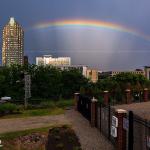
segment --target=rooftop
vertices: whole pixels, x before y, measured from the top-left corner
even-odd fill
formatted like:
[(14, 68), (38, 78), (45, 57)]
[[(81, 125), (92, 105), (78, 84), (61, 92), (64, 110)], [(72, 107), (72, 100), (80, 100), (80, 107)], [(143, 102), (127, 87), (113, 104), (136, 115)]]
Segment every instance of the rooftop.
[(9, 22), (11, 26), (13, 26), (15, 22), (15, 19), (12, 17), (11, 17)]

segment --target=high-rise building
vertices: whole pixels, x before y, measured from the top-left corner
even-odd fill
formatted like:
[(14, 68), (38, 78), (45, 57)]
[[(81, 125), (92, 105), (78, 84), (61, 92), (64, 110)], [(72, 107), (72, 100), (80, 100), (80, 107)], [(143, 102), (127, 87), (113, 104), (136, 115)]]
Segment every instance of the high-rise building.
[(2, 62), (3, 66), (10, 66), (12, 64), (17, 64), (22, 65), (23, 63), (24, 44), (24, 32), (21, 26), (16, 22), (14, 18), (10, 18), (9, 22), (7, 23), (3, 29), (3, 33), (2, 50)]
[(42, 57), (36, 57), (36, 65), (45, 65), (60, 66), (70, 66), (71, 64), (71, 58), (69, 57), (62, 57), (54, 58), (50, 55), (45, 55)]

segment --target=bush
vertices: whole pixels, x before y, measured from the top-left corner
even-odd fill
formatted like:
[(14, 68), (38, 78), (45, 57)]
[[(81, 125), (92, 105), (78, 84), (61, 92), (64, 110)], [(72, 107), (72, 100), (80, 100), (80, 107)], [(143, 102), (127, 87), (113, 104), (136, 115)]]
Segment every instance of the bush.
[(40, 103), (40, 107), (43, 108), (55, 108), (56, 106), (54, 102), (55, 101), (44, 101)]
[(56, 106), (62, 108), (73, 106), (73, 100), (60, 100), (56, 102)]
[(0, 107), (0, 114), (13, 113), (13, 112), (18, 110), (18, 109), (17, 105), (9, 103), (4, 103), (6, 104), (1, 104)]

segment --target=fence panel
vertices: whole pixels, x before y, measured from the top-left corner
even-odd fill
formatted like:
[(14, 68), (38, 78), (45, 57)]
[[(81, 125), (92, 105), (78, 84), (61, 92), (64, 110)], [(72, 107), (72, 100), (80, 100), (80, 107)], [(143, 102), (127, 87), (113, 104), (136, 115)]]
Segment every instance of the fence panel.
[(87, 119), (90, 121), (91, 119), (91, 98), (90, 98), (86, 96), (80, 95), (79, 97), (78, 108), (79, 112)]
[(147, 139), (147, 133), (146, 129), (149, 130), (149, 128), (146, 123), (146, 121), (135, 115), (134, 115), (133, 130), (133, 149), (136, 150), (148, 150), (146, 139)]
[[(112, 117), (115, 116), (115, 109), (110, 108), (110, 132), (111, 134), (112, 121)], [(116, 138), (114, 138), (110, 133), (110, 139), (109, 139), (113, 145), (116, 145)]]
[(97, 127), (100, 131), (101, 129), (101, 106), (98, 106), (97, 109)]
[(99, 105), (97, 108), (97, 127), (100, 131), (107, 139), (111, 141), (114, 146), (116, 143), (116, 138), (112, 137), (110, 133), (111, 133), (111, 129), (112, 123), (111, 125), (112, 120), (112, 116), (116, 115), (115, 114), (114, 108), (113, 110), (110, 106), (105, 106)]
[(101, 107), (101, 131), (104, 135), (105, 137), (109, 138), (110, 136), (110, 132), (108, 131), (110, 131), (109, 127), (110, 129), (109, 125), (110, 125), (109, 110), (109, 107)]

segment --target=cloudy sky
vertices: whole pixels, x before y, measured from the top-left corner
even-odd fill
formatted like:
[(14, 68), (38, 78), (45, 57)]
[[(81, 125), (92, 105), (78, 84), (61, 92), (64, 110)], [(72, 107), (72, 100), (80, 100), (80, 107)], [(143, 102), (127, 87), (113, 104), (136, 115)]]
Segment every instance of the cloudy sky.
[[(129, 69), (140, 68), (146, 65), (150, 65), (150, 8), (149, 10), (150, 0), (80, 0), (0, 0), (0, 31), (8, 21), (11, 16), (15, 17), (18, 23), (20, 23), (24, 29), (25, 33), (25, 54), (28, 55), (31, 63), (35, 63), (35, 57), (47, 54), (51, 54), (55, 56), (70, 56), (72, 59), (72, 64), (83, 64), (96, 67), (102, 70), (125, 70)], [(100, 28), (83, 26), (61, 26), (42, 28), (37, 28), (37, 25), (55, 21), (56, 20), (86, 20), (101, 21), (122, 26), (127, 29), (138, 32), (138, 36), (128, 32), (122, 32), (122, 31), (99, 27)], [(2, 32), (0, 34), (0, 40), (2, 43)]]

